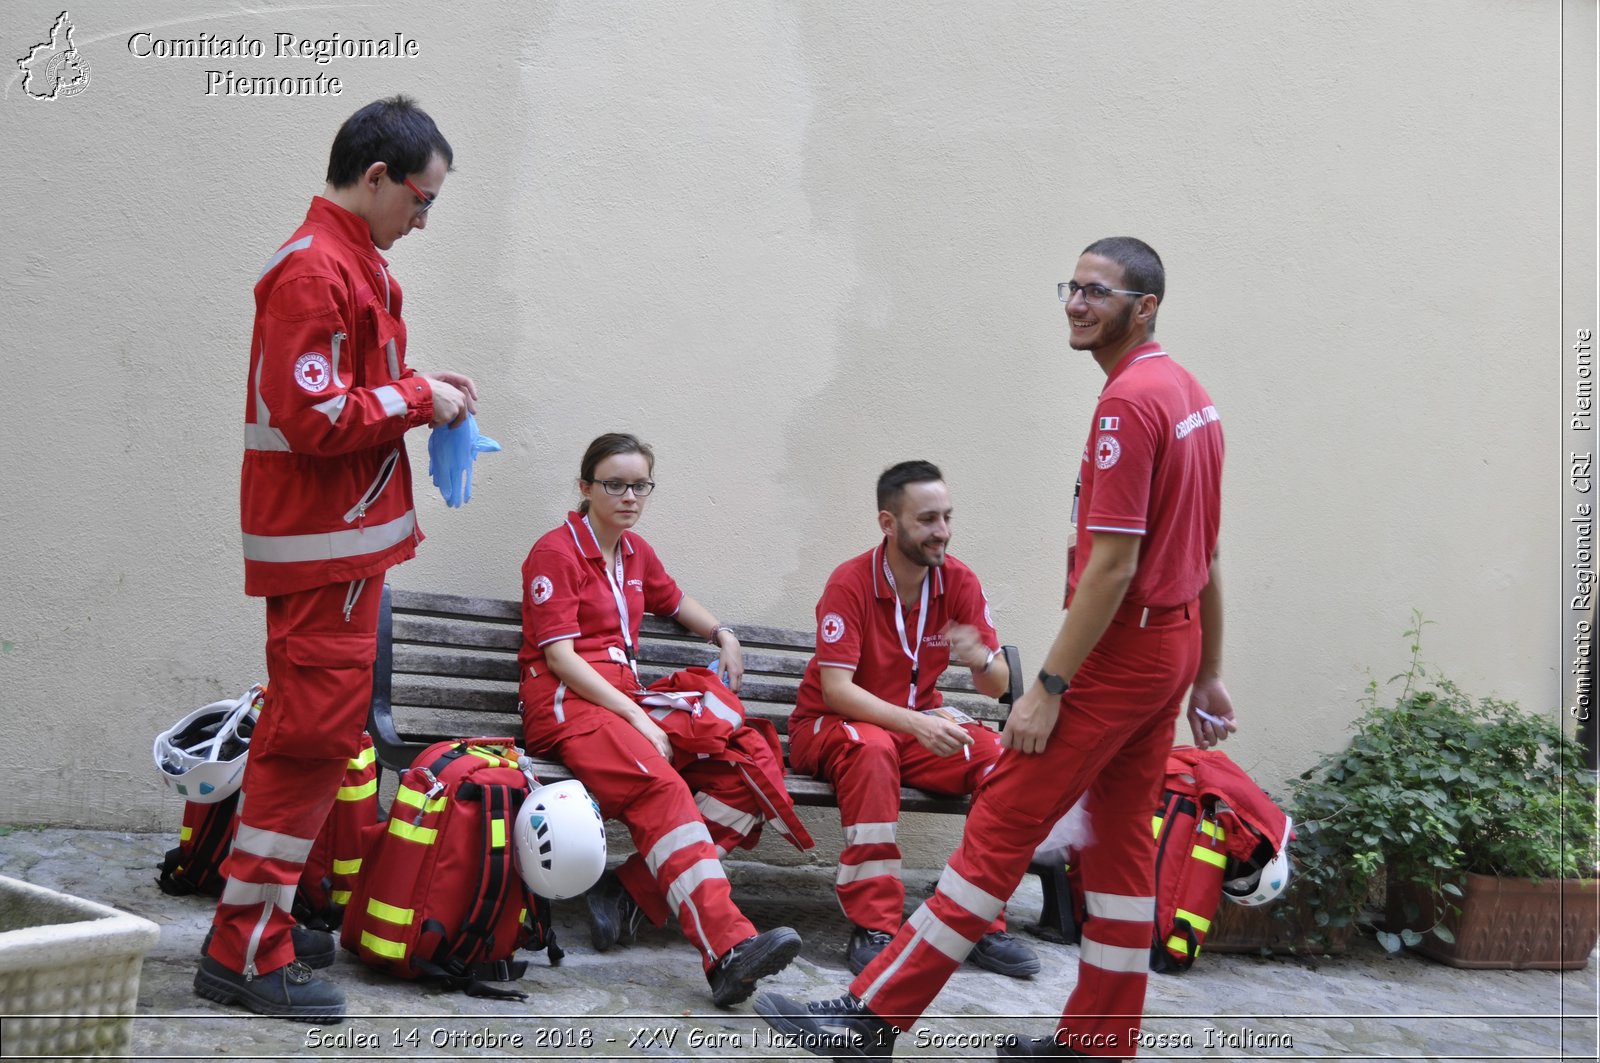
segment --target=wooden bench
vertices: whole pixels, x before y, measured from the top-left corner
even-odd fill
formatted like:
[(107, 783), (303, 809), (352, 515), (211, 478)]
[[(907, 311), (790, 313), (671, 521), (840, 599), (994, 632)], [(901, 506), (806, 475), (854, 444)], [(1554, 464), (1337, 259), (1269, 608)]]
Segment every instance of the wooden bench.
[[(517, 653), (522, 640), (520, 602), (394, 589), (386, 585), (382, 594), (372, 701), (368, 727), (382, 767), (403, 772), (426, 746), (436, 741), (471, 736), (509, 736), (521, 740)], [(733, 623), (743, 647), (746, 671), (739, 697), (750, 714), (770, 718), (779, 731), (787, 757), (787, 727), (801, 678), (816, 645), (813, 632)], [(641, 628), (638, 663), (645, 684), (684, 667), (710, 665), (717, 651), (674, 622), (646, 615)], [(1011, 691), (999, 701), (976, 693), (966, 668), (949, 668), (938, 683), (947, 704), (995, 727), (1002, 723), (1009, 704), (1022, 689), (1020, 661), (1015, 647), (1003, 647), (1011, 676)], [(942, 796), (902, 786), (903, 811), (966, 814), (969, 798)], [(789, 771), (785, 785), (797, 805), (837, 806), (832, 786), (825, 782)], [(551, 782), (572, 777), (560, 762), (535, 759), (534, 770), (541, 781)]]

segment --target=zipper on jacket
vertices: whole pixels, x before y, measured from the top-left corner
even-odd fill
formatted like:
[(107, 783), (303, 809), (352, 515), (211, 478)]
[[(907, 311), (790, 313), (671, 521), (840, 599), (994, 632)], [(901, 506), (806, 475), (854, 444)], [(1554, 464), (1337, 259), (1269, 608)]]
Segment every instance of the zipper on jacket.
[(390, 452), (381, 465), (377, 476), (357, 504), (345, 514), (343, 519), (347, 523), (364, 522), (365, 513), (378, 499), (392, 476), (400, 456), (400, 450), (396, 449)]
[(332, 369), (332, 386), (342, 388), (343, 384), (339, 377), (340, 351), (341, 345), (347, 338), (347, 333), (340, 331), (336, 331), (332, 334), (331, 341)]

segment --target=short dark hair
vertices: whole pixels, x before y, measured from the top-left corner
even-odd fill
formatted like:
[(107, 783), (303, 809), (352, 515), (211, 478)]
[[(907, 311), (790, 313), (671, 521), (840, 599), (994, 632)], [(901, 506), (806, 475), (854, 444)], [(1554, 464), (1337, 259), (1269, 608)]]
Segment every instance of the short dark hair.
[(885, 470), (880, 476), (877, 483), (877, 503), (880, 511), (895, 513), (908, 485), (914, 483), (943, 481), (944, 477), (938, 467), (930, 462), (922, 460), (913, 460), (899, 463)]
[[(1083, 254), (1093, 254), (1117, 263), (1123, 269), (1123, 283), (1128, 289), (1154, 295), (1159, 306), (1164, 297), (1165, 279), (1164, 266), (1157, 252), (1145, 242), (1133, 237), (1112, 237), (1099, 239), (1084, 249)], [(1152, 316), (1147, 332), (1153, 333), (1156, 317)]]
[(453, 151), (430, 116), (403, 94), (366, 105), (349, 117), (339, 129), (332, 146), (326, 180), (333, 188), (345, 188), (355, 184), (375, 161), (387, 163), (389, 179), (398, 184), (409, 175), (425, 169), (434, 154), (441, 156), (448, 170), (453, 168)]
[[(637, 453), (644, 456), (650, 469), (653, 474), (654, 456), (652, 448), (630, 433), (606, 433), (593, 440), (586, 450), (580, 464), (580, 481), (592, 483), (599, 463), (612, 456)], [(588, 499), (580, 501), (578, 513), (586, 513), (589, 507)]]

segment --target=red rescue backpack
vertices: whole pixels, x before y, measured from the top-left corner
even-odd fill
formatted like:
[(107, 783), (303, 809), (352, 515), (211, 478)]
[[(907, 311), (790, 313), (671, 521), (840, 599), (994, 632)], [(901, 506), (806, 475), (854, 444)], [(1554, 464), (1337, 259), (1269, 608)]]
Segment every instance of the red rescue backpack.
[[(297, 889), (293, 908), (296, 918), (307, 925), (327, 930), (337, 928), (365, 851), (379, 828), (375, 751), (369, 734), (362, 732), (360, 752), (348, 761), (336, 800), (312, 848)], [(221, 869), (231, 846), (237, 823), (238, 792), (215, 804), (185, 802), (178, 846), (165, 853), (156, 882), (163, 892), (174, 895), (202, 894), (219, 897), (225, 882)]]
[(1194, 963), (1221, 901), (1226, 870), (1231, 862), (1264, 864), (1286, 840), (1287, 816), (1224, 752), (1180, 745), (1169, 754), (1165, 787), (1151, 825), (1156, 841), (1156, 914), (1150, 967), (1157, 972), (1185, 971)]
[(157, 884), (162, 891), (171, 895), (202, 894), (220, 896), (225, 880), (221, 873), (222, 863), (230, 849), (234, 833), (238, 796), (237, 791), (217, 803), (185, 802), (178, 846), (167, 851), (158, 869)]
[(423, 751), (401, 778), (386, 827), (364, 858), (343, 923), (341, 944), (371, 966), (405, 979), (433, 978), (474, 995), (525, 999), (527, 994), (484, 986), (485, 981), (512, 981), (521, 978), (527, 963), (511, 960), (518, 947), (545, 948), (553, 966), (565, 955), (555, 941), (548, 902), (529, 893), (514, 864), (513, 830), (516, 812), (534, 784), (518, 764), (522, 754), (510, 738), (476, 738), (435, 743)]

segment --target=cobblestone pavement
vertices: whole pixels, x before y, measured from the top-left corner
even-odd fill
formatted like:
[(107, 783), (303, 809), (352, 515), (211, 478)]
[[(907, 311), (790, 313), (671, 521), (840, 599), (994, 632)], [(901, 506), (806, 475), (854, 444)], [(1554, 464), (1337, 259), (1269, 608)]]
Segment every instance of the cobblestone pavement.
[[(211, 908), (207, 899), (166, 897), (155, 886), (155, 869), (171, 835), (63, 830), (17, 830), (0, 837), (0, 873), (140, 914), (162, 926), (162, 937), (145, 961), (130, 1042), (136, 1059), (450, 1059), (457, 1058), (658, 1060), (670, 1059), (811, 1060), (773, 1042), (747, 1003), (725, 1013), (713, 1007), (695, 955), (674, 931), (646, 931), (637, 945), (603, 955), (591, 952), (581, 902), (565, 902), (555, 912), (567, 958), (552, 969), (542, 953), (529, 958), (524, 1002), (469, 997), (384, 977), (343, 952), (330, 973), (349, 993), (351, 1021), (327, 1027), (244, 1015), (197, 998), (191, 984)], [(1141, 1059), (1494, 1060), (1594, 1060), (1597, 1056), (1597, 964), (1568, 973), (1454, 970), (1413, 955), (1388, 956), (1368, 937), (1361, 937), (1346, 956), (1319, 960), (1205, 955), (1188, 974), (1151, 976)], [(896, 1059), (994, 1059), (994, 1039), (1007, 1032), (1048, 1034), (1076, 975), (1077, 949), (1029, 939), (1041, 954), (1045, 971), (1033, 980), (1016, 981), (966, 966), (953, 978), (921, 1025), (900, 1038)], [(799, 959), (764, 985), (806, 998), (837, 995), (849, 983), (841, 949), (848, 932), (832, 896), (830, 876), (818, 868), (773, 868), (754, 862), (729, 862), (736, 897), (758, 927), (792, 924), (807, 940)], [(1041, 899), (1030, 877), (1011, 906), (1014, 930), (1036, 918)], [(913, 896), (930, 887), (933, 871), (907, 874)]]

